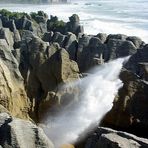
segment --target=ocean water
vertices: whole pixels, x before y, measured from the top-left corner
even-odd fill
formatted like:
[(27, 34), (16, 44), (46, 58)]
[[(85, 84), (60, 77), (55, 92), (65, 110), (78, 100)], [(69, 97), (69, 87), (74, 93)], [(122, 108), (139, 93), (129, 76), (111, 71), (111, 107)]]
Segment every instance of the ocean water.
[(148, 0), (121, 0), (123, 1), (117, 0), (71, 0), (70, 3), (66, 4), (56, 5), (41, 5), (9, 4), (0, 4), (0, 9), (4, 8), (12, 11), (16, 11), (29, 12), (42, 10), (46, 12), (49, 16), (51, 15), (55, 15), (64, 20), (64, 21), (68, 21), (68, 17), (75, 13), (79, 15), (81, 20), (81, 24), (84, 25), (85, 33), (90, 34), (104, 33), (111, 34), (121, 33), (123, 34), (135, 36), (139, 36), (141, 38), (146, 42), (148, 42)]

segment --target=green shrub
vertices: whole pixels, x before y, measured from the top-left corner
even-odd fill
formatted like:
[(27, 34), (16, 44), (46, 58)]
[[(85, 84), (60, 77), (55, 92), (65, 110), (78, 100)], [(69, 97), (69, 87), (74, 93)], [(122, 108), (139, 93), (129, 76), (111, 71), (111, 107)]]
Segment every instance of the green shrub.
[(65, 29), (65, 22), (61, 20), (58, 20), (58, 17), (54, 16), (51, 16), (49, 20), (47, 22), (47, 27), (48, 31), (53, 31), (54, 32), (58, 31), (59, 32), (64, 33)]
[(11, 12), (5, 9), (1, 9), (0, 12), (0, 14), (9, 18), (21, 18), (23, 16), (28, 16), (28, 14), (23, 12), (19, 13), (21, 12)]

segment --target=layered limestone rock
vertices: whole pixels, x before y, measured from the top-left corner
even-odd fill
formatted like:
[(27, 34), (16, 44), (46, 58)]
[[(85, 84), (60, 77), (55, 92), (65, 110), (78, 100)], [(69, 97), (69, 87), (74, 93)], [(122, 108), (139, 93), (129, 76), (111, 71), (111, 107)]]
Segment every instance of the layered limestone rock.
[[(33, 120), (43, 116), (45, 112), (55, 106), (61, 107), (68, 103), (75, 98), (79, 91), (79, 88), (70, 87), (72, 82), (79, 79), (79, 71), (84, 72), (96, 65), (121, 57), (132, 55), (124, 67), (130, 71), (123, 70), (120, 76), (124, 84), (120, 90), (118, 95), (115, 99), (113, 108), (105, 117), (102, 123), (105, 125), (130, 131), (143, 136), (148, 136), (146, 132), (148, 129), (147, 109), (148, 103), (147, 99), (148, 95), (147, 91), (148, 87), (147, 81), (148, 79), (148, 46), (142, 40), (137, 37), (122, 35), (123, 34), (108, 35), (100, 33), (94, 36), (83, 34), (83, 28), (81, 27), (79, 17), (76, 15), (72, 15), (67, 23), (59, 21), (57, 17), (52, 17), (47, 21), (47, 16), (44, 12), (40, 11), (37, 13), (33, 13), (30, 15), (25, 15), (18, 18), (16, 17), (12, 18), (9, 16), (0, 16), (0, 105), (0, 112), (8, 112), (1, 118), (2, 132), (4, 134), (3, 125), (7, 127), (6, 130), (11, 129), (12, 133), (11, 132), (7, 141), (5, 135), (0, 135), (0, 139), (2, 139), (1, 146), (20, 147), (26, 146), (27, 141), (33, 147), (48, 147), (49, 144), (44, 136), (40, 139), (37, 135), (40, 131), (29, 122), (25, 122), (19, 119), (14, 118), (12, 119), (8, 114), (21, 118), (29, 119), (28, 114), (30, 114)], [(128, 138), (134, 140), (132, 141), (127, 139), (127, 134), (120, 135), (110, 130), (108, 133), (97, 135), (97, 139), (88, 143), (87, 148), (96, 146), (105, 148), (108, 145), (113, 147), (134, 147), (142, 147), (145, 142), (140, 142), (134, 137), (132, 136)], [(22, 131), (26, 128), (27, 134), (21, 139), (18, 135), (23, 136)], [(31, 131), (29, 136), (27, 135), (29, 130)], [(62, 87), (63, 83), (67, 86)], [(8, 111), (5, 110), (6, 107)]]
[(147, 109), (148, 103), (148, 83), (141, 80), (135, 75), (133, 73), (126, 70), (125, 70), (120, 73), (120, 78), (123, 82), (123, 86), (119, 91), (118, 96), (115, 98), (113, 107), (111, 111), (104, 117), (103, 121), (103, 125), (104, 125), (116, 128), (117, 129), (121, 129), (132, 132), (133, 133), (138, 135), (147, 137), (147, 132), (146, 132), (148, 125), (147, 115), (148, 111)]
[(141, 79), (148, 80), (147, 78), (148, 78), (147, 66), (148, 64), (148, 46), (147, 44), (142, 48), (138, 49), (138, 50), (134, 55), (130, 57), (129, 61), (126, 63), (124, 67), (131, 71), (139, 76), (140, 76)]
[(11, 48), (8, 45), (5, 39), (0, 39), (0, 104), (1, 104), (8, 109), (11, 113), (13, 115), (17, 117), (24, 118), (28, 119), (28, 113), (30, 106), (29, 99), (28, 99), (24, 88), (24, 84), (23, 79), (20, 73), (18, 68), (18, 64), (16, 60), (11, 52)]
[(63, 93), (64, 95), (64, 90), (59, 92), (59, 85), (62, 84), (67, 84), (79, 78), (79, 70), (77, 65), (75, 61), (70, 60), (68, 52), (64, 49), (60, 48), (58, 44), (53, 44), (49, 46), (39, 38), (37, 37), (33, 37), (33, 38), (29, 44), (29, 63), (30, 67), (27, 80), (27, 93), (30, 99), (35, 103), (37, 114), (40, 113), (40, 109), (45, 110), (44, 104), (48, 106), (48, 109), (52, 104), (53, 106), (53, 101), (59, 103), (60, 103), (60, 99), (62, 95)]
[[(91, 37), (88, 44), (88, 40), (90, 38), (87, 38), (84, 36), (85, 37), (81, 37), (83, 38), (81, 39), (85, 41), (81, 41), (79, 46), (78, 49), (78, 55), (77, 59), (79, 67), (82, 72), (84, 72), (88, 70), (96, 65), (100, 65), (103, 64), (104, 60), (103, 62), (103, 53), (106, 47), (104, 44), (103, 45), (99, 38), (95, 37)], [(83, 44), (87, 44), (88, 45), (83, 45)]]
[(12, 48), (14, 43), (13, 34), (8, 28), (0, 28), (0, 39), (5, 39), (5, 40), (9, 47), (10, 46)]
[(147, 148), (148, 146), (148, 140), (143, 138), (140, 138), (136, 136), (125, 132), (117, 131), (107, 128), (102, 127), (98, 127), (98, 128), (95, 132), (95, 133), (89, 136), (84, 144), (75, 147), (78, 148), (82, 147), (89, 148), (142, 148), (140, 147)]
[(0, 113), (0, 146), (4, 148), (17, 148), (15, 147), (24, 148), (28, 148), (26, 147), (33, 148), (54, 148), (54, 146), (51, 141), (47, 138), (42, 129), (38, 127), (29, 121), (22, 120), (17, 118), (13, 118), (9, 115), (7, 113), (3, 112), (4, 113)]
[(69, 16), (69, 22), (67, 22), (66, 26), (66, 30), (67, 32), (71, 32), (77, 35), (78, 37), (79, 34), (83, 34), (84, 32), (83, 26), (80, 25), (80, 20), (78, 15), (77, 14), (73, 14), (70, 18)]

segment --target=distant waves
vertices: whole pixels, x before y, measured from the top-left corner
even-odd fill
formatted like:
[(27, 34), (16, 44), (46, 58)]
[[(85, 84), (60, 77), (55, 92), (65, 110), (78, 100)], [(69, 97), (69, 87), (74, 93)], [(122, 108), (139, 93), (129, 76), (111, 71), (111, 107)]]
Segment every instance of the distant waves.
[(140, 0), (126, 0), (122, 1), (116, 0), (76, 0), (70, 4), (52, 5), (21, 5), (11, 4), (4, 5), (6, 4), (0, 4), (0, 9), (4, 8), (13, 11), (29, 12), (42, 10), (46, 12), (49, 16), (51, 15), (55, 15), (59, 17), (59, 19), (63, 19), (64, 21), (68, 21), (68, 17), (75, 13), (76, 13), (80, 16), (81, 22), (84, 25), (85, 33), (90, 34), (96, 34), (100, 32), (106, 33), (109, 34), (115, 34), (119, 33), (133, 36), (137, 36), (141, 38), (146, 42), (148, 42), (148, 8), (147, 10), (148, 5), (148, 1)]

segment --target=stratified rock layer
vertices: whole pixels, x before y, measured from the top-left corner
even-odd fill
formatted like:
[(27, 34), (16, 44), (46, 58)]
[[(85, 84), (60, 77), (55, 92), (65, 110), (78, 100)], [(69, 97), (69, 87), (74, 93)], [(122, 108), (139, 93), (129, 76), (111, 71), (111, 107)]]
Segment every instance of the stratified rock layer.
[(4, 148), (17, 148), (15, 147), (24, 148), (54, 148), (54, 147), (51, 141), (47, 138), (42, 129), (38, 127), (29, 121), (22, 120), (17, 118), (13, 118), (6, 113), (0, 113), (0, 145)]
[(85, 148), (148, 148), (148, 140), (143, 138), (140, 138), (134, 135), (126, 133), (126, 132), (117, 131), (107, 128), (99, 127), (94, 134), (90, 136), (84, 145)]
[(5, 39), (0, 39), (0, 104), (1, 104), (8, 109), (11, 113), (13, 115), (17, 117), (24, 118), (26, 119), (30, 117), (28, 117), (28, 112), (30, 107), (30, 103), (29, 99), (28, 99), (24, 88), (24, 84), (23, 79), (19, 71), (18, 67), (18, 63), (12, 53), (12, 49), (6, 41)]

